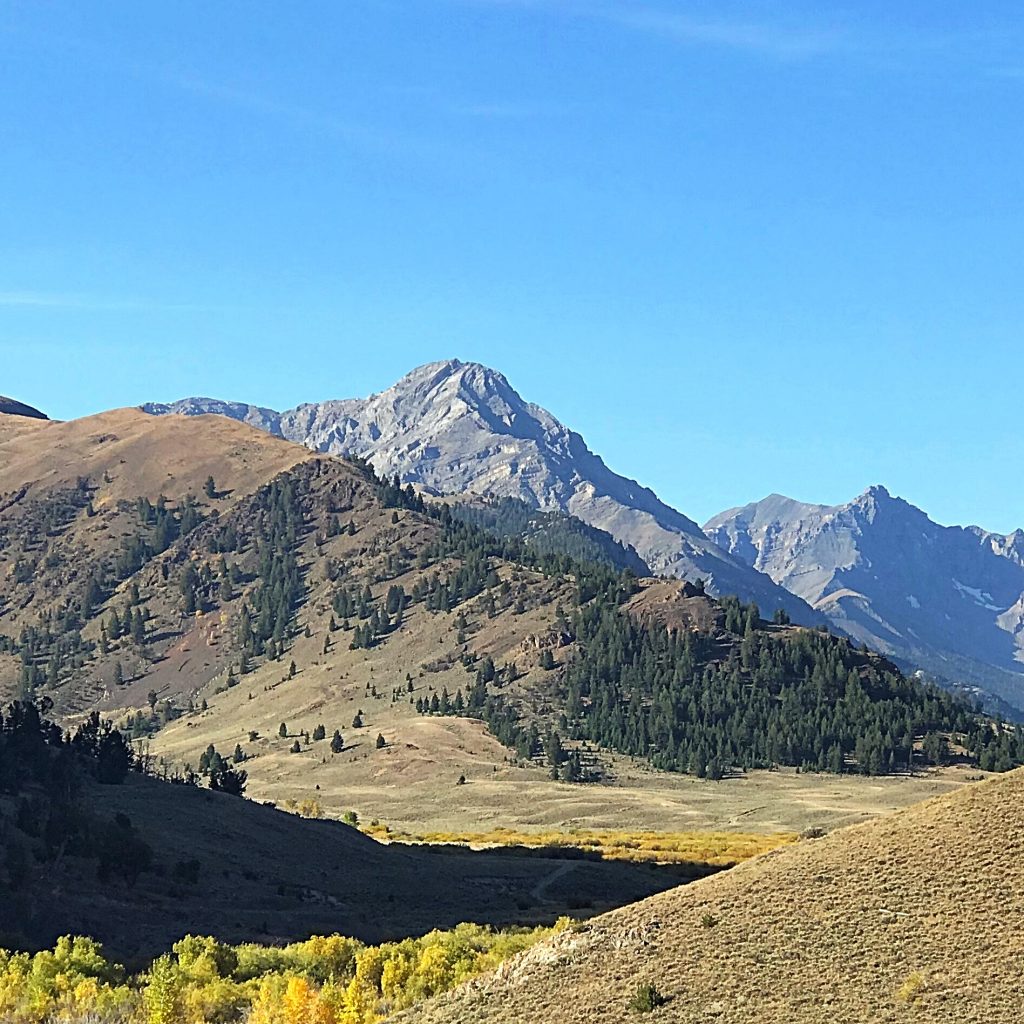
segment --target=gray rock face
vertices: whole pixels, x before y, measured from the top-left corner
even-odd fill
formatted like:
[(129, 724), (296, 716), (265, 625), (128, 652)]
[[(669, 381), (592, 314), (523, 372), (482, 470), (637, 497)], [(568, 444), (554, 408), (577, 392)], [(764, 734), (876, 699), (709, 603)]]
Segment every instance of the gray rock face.
[(272, 410), (239, 402), (226, 402), (215, 399), (198, 397), (182, 400), (171, 404), (157, 403), (146, 403), (139, 408), (151, 415), (181, 414), (194, 416), (210, 414), (219, 415), (246, 423), (252, 426), (281, 437), (280, 414)]
[(249, 405), (194, 398), (167, 405), (142, 406), (149, 413), (217, 413), (239, 419), (320, 451), (367, 458), (380, 475), (395, 475), (437, 494), (469, 493), (517, 498), (545, 511), (565, 511), (634, 547), (654, 572), (688, 579), (704, 578), (711, 593), (732, 594), (756, 601), (766, 614), (784, 606), (795, 621), (812, 624), (825, 620), (805, 603), (708, 539), (696, 523), (659, 500), (651, 490), (611, 471), (581, 438), (545, 410), (522, 399), (502, 374), (479, 364), (448, 360), (419, 367), (386, 391), (368, 398), (310, 403), (280, 414)]
[(41, 419), (49, 419), (46, 415), (39, 410), (11, 398), (4, 396), (0, 396), (0, 414), (21, 416), (30, 418)]
[(943, 527), (930, 520), (925, 513), (876, 485), (848, 504), (833, 507), (802, 503), (777, 495), (715, 517), (704, 526), (705, 534), (723, 548), (766, 574), (825, 614), (834, 625), (871, 646), (947, 679), (976, 683), (1020, 708), (1024, 708), (1024, 530), (1004, 537), (975, 527)]

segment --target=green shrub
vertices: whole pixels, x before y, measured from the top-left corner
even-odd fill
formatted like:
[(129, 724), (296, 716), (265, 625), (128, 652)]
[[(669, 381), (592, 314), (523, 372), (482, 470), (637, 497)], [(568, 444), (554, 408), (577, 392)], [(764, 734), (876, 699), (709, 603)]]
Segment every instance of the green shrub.
[(668, 1000), (651, 982), (645, 982), (638, 985), (629, 1002), (628, 1008), (637, 1013), (649, 1013), (666, 1004)]

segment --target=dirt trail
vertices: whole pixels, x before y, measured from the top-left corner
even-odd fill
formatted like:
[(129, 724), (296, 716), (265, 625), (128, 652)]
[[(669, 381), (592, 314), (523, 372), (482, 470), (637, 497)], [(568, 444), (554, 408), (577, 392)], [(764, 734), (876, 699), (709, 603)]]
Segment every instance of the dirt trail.
[(571, 872), (577, 867), (576, 863), (571, 861), (562, 864), (555, 868), (551, 873), (540, 880), (531, 892), (532, 898), (539, 901), (543, 899), (549, 887), (562, 878)]

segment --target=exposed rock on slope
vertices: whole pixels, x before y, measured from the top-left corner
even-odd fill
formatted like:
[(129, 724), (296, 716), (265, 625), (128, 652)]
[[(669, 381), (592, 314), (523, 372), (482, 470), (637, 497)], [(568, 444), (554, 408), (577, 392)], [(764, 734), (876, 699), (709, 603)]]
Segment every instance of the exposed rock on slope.
[(948, 679), (969, 681), (990, 689), (1019, 708), (1024, 707), (1024, 530), (1002, 537), (973, 527), (943, 527), (931, 521), (925, 513), (877, 485), (846, 505), (832, 507), (801, 503), (779, 495), (719, 515), (704, 525), (705, 533), (725, 550), (768, 575), (827, 615), (834, 625), (871, 646)]
[(218, 413), (240, 419), (320, 451), (367, 458), (379, 474), (399, 477), (439, 494), (475, 493), (517, 498), (543, 510), (563, 510), (633, 547), (654, 572), (692, 579), (704, 578), (713, 594), (735, 594), (758, 603), (767, 613), (784, 606), (796, 621), (811, 623), (824, 621), (802, 601), (708, 540), (695, 522), (659, 500), (652, 491), (611, 471), (583, 440), (544, 409), (523, 400), (502, 374), (478, 364), (449, 360), (419, 367), (383, 393), (368, 397), (303, 405), (282, 415), (248, 405), (192, 398), (169, 405), (144, 405), (150, 413)]
[(565, 1024), (623, 1021), (632, 1016), (626, 1007), (639, 981), (652, 982), (668, 1002), (651, 1015), (652, 1020), (690, 1024), (712, 1020), (740, 1024), (840, 1021), (849, 1024), (888, 1022), (916, 1018), (977, 1024), (1014, 1019), (1019, 1001), (1020, 921), (1024, 908), (1024, 776), (1018, 771), (875, 821), (762, 856), (725, 873), (624, 908), (547, 941), (503, 965), (496, 973), (397, 1019), (426, 1024), (506, 1024), (557, 1019)]

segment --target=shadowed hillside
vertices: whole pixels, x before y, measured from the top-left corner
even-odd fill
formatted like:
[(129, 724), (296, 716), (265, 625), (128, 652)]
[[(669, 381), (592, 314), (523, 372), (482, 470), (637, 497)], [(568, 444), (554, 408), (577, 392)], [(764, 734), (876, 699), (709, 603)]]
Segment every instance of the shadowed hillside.
[(499, 925), (551, 921), (572, 909), (594, 912), (634, 900), (704, 872), (698, 863), (674, 869), (602, 861), (598, 858), (509, 850), (484, 851), (383, 845), (341, 822), (307, 819), (241, 798), (245, 773), (219, 768), (210, 789), (199, 789), (178, 776), (171, 780), (145, 776), (146, 758), (133, 758), (121, 735), (92, 719), (73, 734), (63, 735), (31, 705), (15, 703), (0, 716), (0, 948), (41, 948), (66, 933), (88, 934), (105, 943), (114, 955), (138, 960), (164, 951), (183, 934), (199, 932), (231, 941), (279, 942), (338, 932), (370, 942), (405, 936), (468, 921)]
[(0, 396), (0, 415), (23, 417), (44, 420), (48, 418), (44, 413), (33, 407), (26, 404), (5, 396)]

